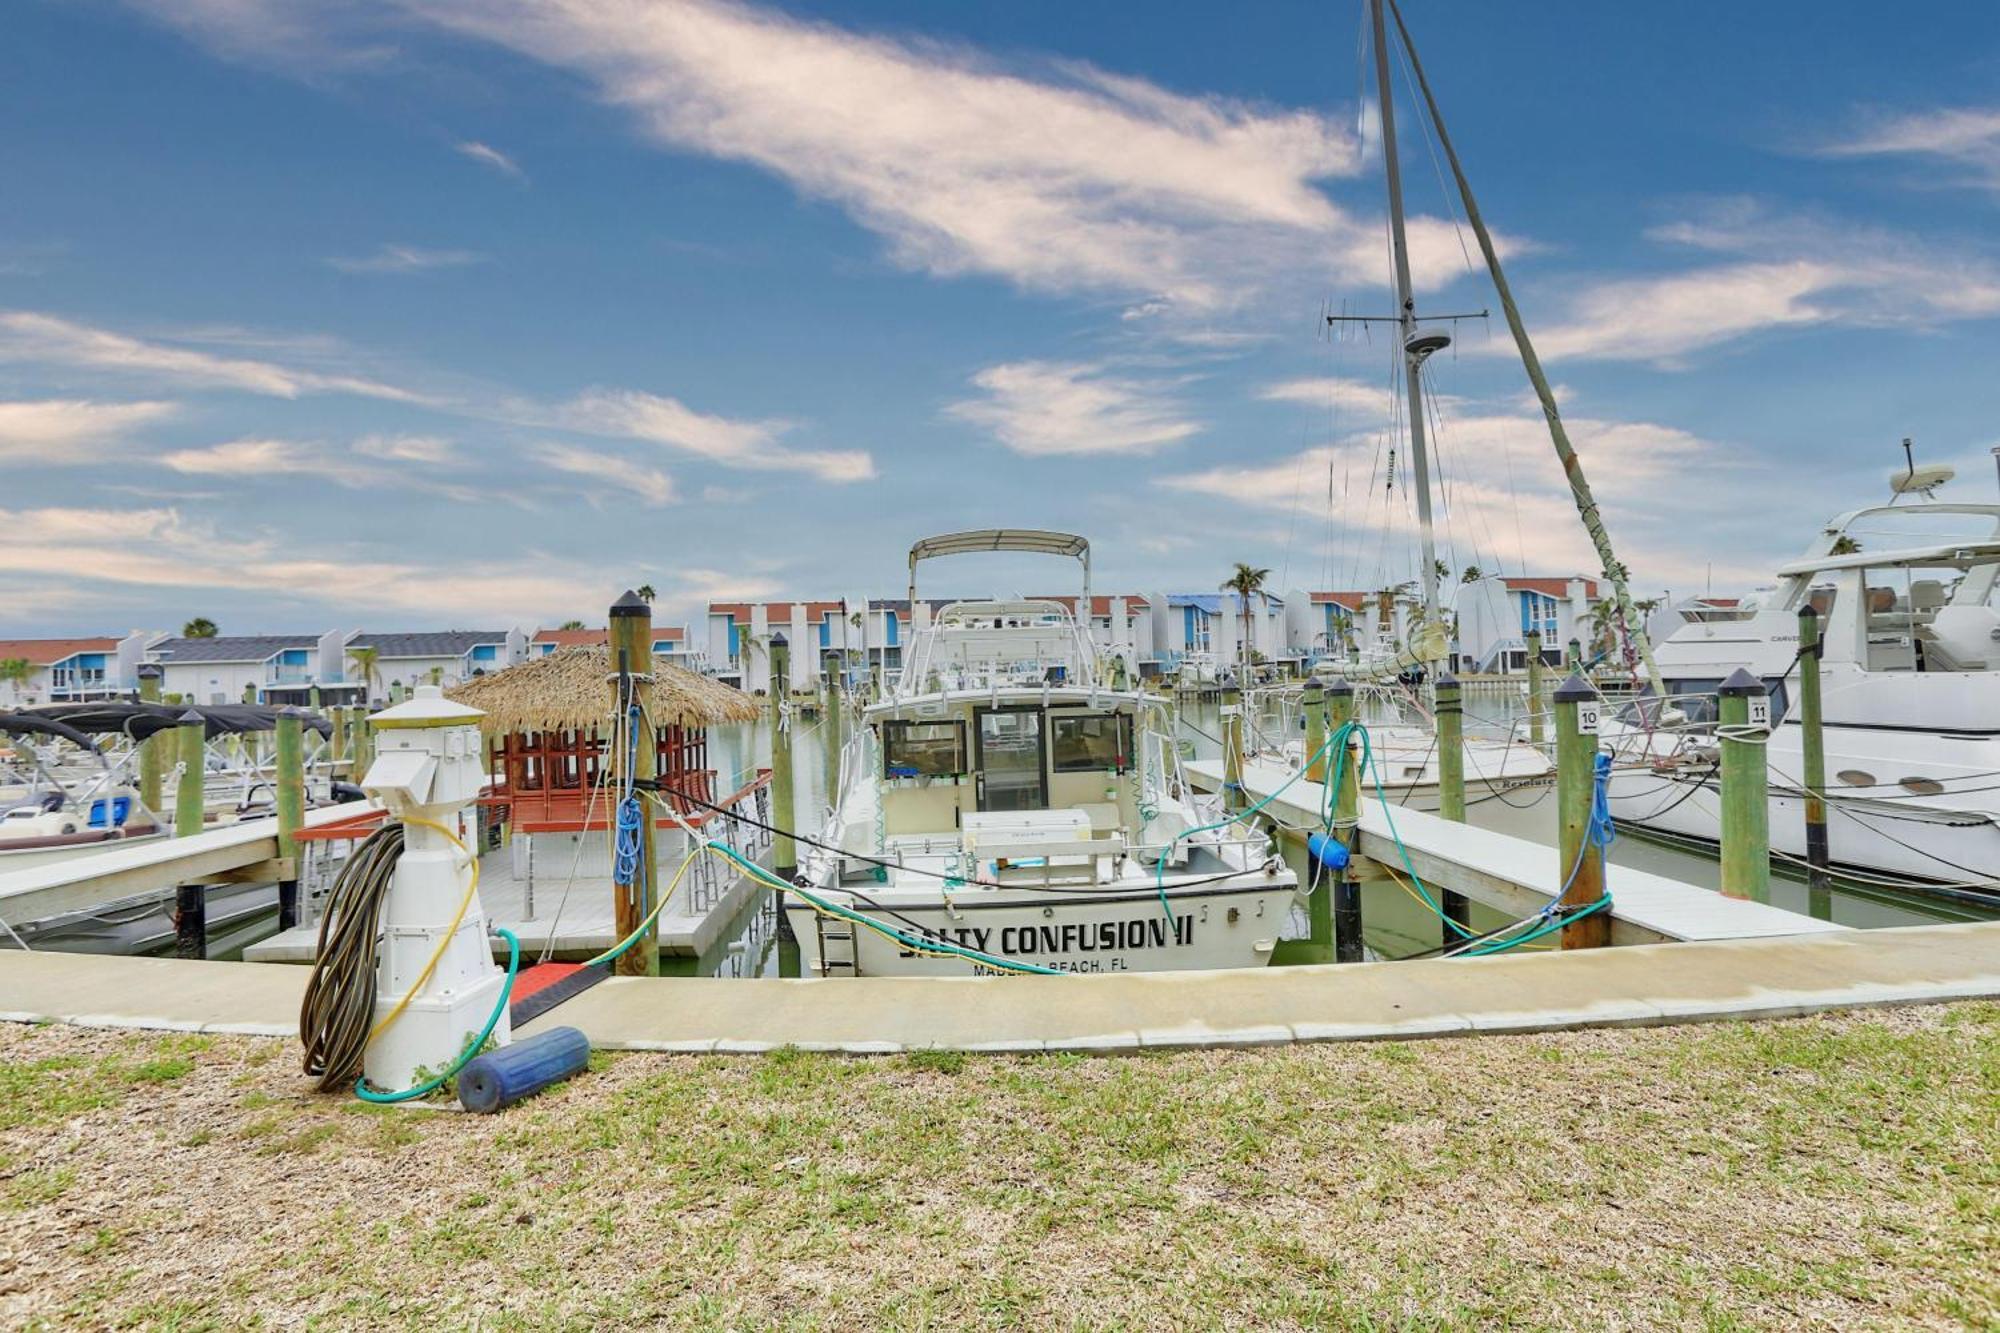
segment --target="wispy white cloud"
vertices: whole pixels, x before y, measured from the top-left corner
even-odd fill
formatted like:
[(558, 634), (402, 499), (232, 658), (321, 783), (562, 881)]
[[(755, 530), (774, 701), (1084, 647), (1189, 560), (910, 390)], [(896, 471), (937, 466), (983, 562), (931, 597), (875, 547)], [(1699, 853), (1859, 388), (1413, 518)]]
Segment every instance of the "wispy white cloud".
[(1311, 182), (1355, 169), (1358, 155), (1348, 133), (1327, 117), (1170, 93), (1155, 84), (1072, 63), (1023, 74), (969, 51), (866, 35), (745, 5), (698, 0), (666, 5), (579, 5), (549, 0), (447, 1), (422, 7), (425, 17), (593, 79), (607, 100), (633, 113), (646, 134), (667, 145), (760, 165), (809, 195), (834, 201), (887, 240), (898, 263), (933, 273), (994, 273), (1038, 290), (1160, 291), (1191, 307), (1212, 307), (1232, 299), (1229, 280), (1280, 246), (1296, 261), (1308, 239), (1322, 247), (1346, 219)]
[(290, 399), (311, 393), (340, 393), (407, 403), (427, 402), (423, 395), (366, 377), (325, 372), (264, 359), (220, 355), (192, 344), (192, 340), (144, 339), (37, 312), (0, 310), (0, 361), (98, 370), (183, 386), (229, 389)]
[(1261, 400), (1293, 403), (1346, 416), (1352, 415), (1371, 420), (1384, 420), (1390, 416), (1393, 406), (1391, 390), (1385, 385), (1342, 376), (1300, 378), (1269, 384), (1258, 390), (1256, 396)]
[(513, 414), (525, 424), (554, 427), (581, 433), (646, 441), (733, 468), (762, 471), (799, 471), (836, 483), (864, 481), (875, 476), (873, 460), (865, 450), (820, 451), (793, 449), (780, 442), (795, 425), (789, 421), (736, 419), (700, 412), (674, 398), (637, 391), (599, 388), (552, 408), (533, 404), (514, 404)]
[(453, 478), (455, 474), (438, 475), (437, 469), (461, 463), (448, 441), (429, 437), (370, 435), (354, 441), (351, 447), (279, 438), (245, 438), (166, 452), (153, 461), (177, 473), (252, 483), (273, 477), (317, 477), (352, 490), (396, 489), (437, 495), (461, 503), (508, 503), (531, 508), (523, 498), (505, 490), (475, 488)]
[[(1506, 403), (1462, 405), (1433, 440), (1441, 481), (1435, 493), (1440, 537), (1459, 563), (1542, 572), (1596, 569), (1597, 562), (1541, 416)], [(1364, 563), (1386, 558), (1387, 570), (1361, 569), (1363, 582), (1416, 564), (1418, 536), (1403, 477), (1394, 496), (1385, 494), (1376, 433), (1363, 430), (1296, 454), (1161, 476), (1157, 484), (1171, 490), (1228, 501), (1254, 511), (1293, 512), (1332, 522), (1347, 551)], [(1675, 486), (1677, 480), (1696, 473), (1711, 478), (1731, 466), (1729, 453), (1713, 442), (1673, 426), (1570, 414), (1566, 422), (1625, 558), (1641, 580), (1653, 582), (1692, 577), (1704, 571), (1711, 551), (1690, 552), (1685, 543), (1685, 523), (1708, 504), (1700, 489)], [(1335, 479), (1335, 510), (1329, 516), (1328, 477)]]
[(511, 156), (483, 142), (468, 140), (455, 144), (455, 150), (470, 159), (518, 180), (526, 180), (525, 172)]
[(178, 405), (163, 401), (101, 402), (73, 399), (0, 401), (0, 464), (32, 463), (38, 466), (84, 465), (104, 461), (136, 429), (174, 414)]
[(1930, 160), (1954, 169), (1947, 183), (2000, 192), (2000, 105), (1933, 109), (1899, 114), (1876, 114), (1868, 117), (1860, 128), (1846, 137), (1819, 145), (1817, 152), (1827, 157), (1870, 157), (1903, 156)]
[[(895, 263), (934, 275), (992, 274), (1031, 290), (1161, 301), (1165, 329), (1327, 281), (1346, 286), (1387, 282), (1378, 226), (1335, 204), (1321, 186), (1365, 167), (1361, 143), (1345, 116), (1186, 93), (1075, 61), (1011, 59), (941, 42), (855, 31), (732, 0), (589, 4), (565, 0), (409, 0), (393, 5), (294, 0), (285, 6), (295, 24), (271, 31), (272, 65), (297, 70), (298, 25), (316, 19), (330, 68), (398, 23), (425, 21), (583, 77), (656, 143), (768, 170), (811, 198), (829, 201), (885, 240)], [(177, 10), (148, 0), (153, 13), (237, 59), (253, 59), (271, 18), (239, 0), (211, 0)], [(1428, 287), (1458, 276), (1465, 259), (1450, 222), (1417, 216), (1410, 227), (1417, 282)], [(458, 150), (502, 171), (506, 155), (470, 140)]]
[(357, 453), (382, 460), (436, 466), (462, 466), (466, 461), (452, 440), (436, 436), (371, 434), (357, 439), (353, 446)]
[[(1688, 354), (1766, 330), (1806, 326), (1930, 328), (1952, 321), (2000, 316), (2000, 268), (1984, 254), (1938, 247), (1891, 231), (1772, 211), (1752, 201), (1730, 200), (1647, 233), (1652, 240), (1726, 258), (1723, 262), (1664, 275), (1603, 280), (1580, 290), (1561, 319), (1534, 332), (1535, 346), (1547, 358), (1650, 361), (1668, 367), (1683, 365)], [(1478, 350), (1511, 355), (1511, 343), (1498, 338)]]
[(626, 496), (635, 497), (650, 507), (658, 507), (673, 503), (678, 498), (674, 483), (666, 473), (620, 455), (558, 443), (549, 443), (538, 447), (534, 454), (546, 466), (557, 471), (613, 484), (621, 489), (616, 497), (597, 491), (585, 492), (601, 501)]
[(1202, 424), (1188, 417), (1172, 395), (1173, 384), (1120, 377), (1093, 363), (1023, 361), (990, 366), (971, 379), (983, 396), (952, 403), (947, 414), (987, 430), (1014, 452), (1030, 456), (1151, 453), (1200, 432)]
[[(226, 531), (169, 507), (126, 509), (48, 507), (0, 509), (0, 584), (14, 582), (44, 595), (51, 589), (140, 598), (155, 612), (175, 596), (189, 612), (200, 608), (194, 599), (220, 591), (258, 592), (287, 602), (303, 601), (348, 608), (363, 600), (375, 609), (404, 611), (456, 624), (471, 616), (509, 624), (581, 614), (606, 603), (601, 568), (528, 551), (499, 560), (487, 554), (465, 562), (385, 558), (373, 547), (344, 545), (330, 550), (311, 550), (282, 533)], [(132, 559), (134, 550), (144, 550), (145, 560)]]
[(163, 466), (183, 474), (247, 479), (275, 475), (318, 476), (354, 489), (374, 485), (386, 475), (378, 470), (356, 467), (350, 457), (296, 441), (265, 438), (244, 438), (208, 446), (175, 450), (160, 455), (157, 461)]
[(485, 262), (486, 256), (473, 251), (454, 249), (430, 249), (400, 244), (385, 243), (369, 255), (332, 257), (325, 261), (329, 266), (346, 273), (365, 274), (379, 273), (400, 274), (467, 266)]

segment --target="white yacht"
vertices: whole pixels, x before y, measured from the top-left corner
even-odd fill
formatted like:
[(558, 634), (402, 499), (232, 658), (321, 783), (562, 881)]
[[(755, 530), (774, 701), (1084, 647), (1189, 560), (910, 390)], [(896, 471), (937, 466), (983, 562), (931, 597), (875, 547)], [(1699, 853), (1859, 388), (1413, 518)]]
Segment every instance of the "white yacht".
[[(1217, 799), (1196, 796), (1182, 780), (1169, 704), (1145, 691), (1108, 684), (1091, 642), (1063, 604), (1046, 600), (951, 602), (914, 634), (901, 668), (843, 756), (837, 801), (818, 848), (801, 847), (801, 872), (813, 899), (788, 894), (786, 906), (807, 976), (1071, 973), (1255, 967), (1267, 964), (1301, 888), (1265, 834), (1228, 821)], [(1028, 552), (1081, 559), (1089, 606), (1089, 544), (1080, 536), (1028, 530), (988, 530), (927, 538), (910, 550), (911, 606), (921, 560), (990, 551)]]
[[(1669, 700), (1664, 726), (1653, 701), (1636, 701), (1604, 727), (1622, 767), (1609, 786), (1612, 811), (1618, 822), (1708, 841), (1719, 838), (1720, 806), (1714, 726), (1714, 691), (1735, 668), (1745, 667), (1769, 688), (1774, 729), (1768, 744), (1771, 846), (1783, 855), (1804, 856), (1802, 735), (1796, 690), (1800, 608), (1810, 603), (1820, 614), (1829, 855), (1834, 865), (1970, 888), (1990, 887), (2000, 874), (2000, 615), (1994, 594), (2000, 570), (2000, 504), (1896, 503), (1841, 514), (1826, 526), (1802, 558), (1779, 569), (1777, 585), (1746, 620), (1688, 623), (1656, 649)], [(1894, 479), (1898, 492), (1930, 492), (1949, 472), (1913, 470)]]

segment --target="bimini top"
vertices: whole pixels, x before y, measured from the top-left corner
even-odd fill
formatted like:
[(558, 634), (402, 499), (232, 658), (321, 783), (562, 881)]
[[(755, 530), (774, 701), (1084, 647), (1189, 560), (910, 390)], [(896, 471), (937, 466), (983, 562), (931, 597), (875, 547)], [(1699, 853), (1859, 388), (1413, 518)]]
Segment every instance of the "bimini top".
[(922, 539), (913, 545), (909, 554), (909, 596), (912, 607), (916, 602), (916, 569), (920, 561), (944, 556), (988, 552), (1006, 551), (1074, 558), (1081, 560), (1084, 575), (1083, 606), (1089, 607), (1089, 542), (1081, 536), (1044, 530), (1022, 529), (988, 529), (938, 535)]
[[(51, 722), (88, 734), (121, 734), (140, 741), (160, 732), (177, 728), (183, 715), (191, 711), (203, 718), (205, 737), (274, 730), (280, 710), (247, 705), (199, 705), (108, 701), (51, 705), (14, 714), (15, 719)], [(332, 725), (322, 716), (300, 712), (303, 728), (330, 737)]]
[(63, 723), (23, 713), (0, 713), (0, 735), (23, 736), (45, 736), (65, 740), (83, 749), (94, 749), (91, 736)]

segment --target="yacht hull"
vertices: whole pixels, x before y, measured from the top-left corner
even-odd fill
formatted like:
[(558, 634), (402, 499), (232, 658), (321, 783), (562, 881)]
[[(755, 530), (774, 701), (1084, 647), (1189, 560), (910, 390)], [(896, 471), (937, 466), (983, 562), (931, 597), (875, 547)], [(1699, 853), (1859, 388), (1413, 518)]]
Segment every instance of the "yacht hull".
[[(1151, 884), (1079, 886), (1057, 890), (965, 889), (950, 895), (863, 891), (859, 896), (831, 887), (814, 892), (907, 936), (974, 950), (1017, 964), (1072, 973), (1147, 972), (1261, 967), (1267, 964), (1299, 891), (1289, 870), (1270, 874), (1257, 870), (1199, 889), (1169, 890), (1170, 913)], [(925, 952), (792, 898), (785, 907), (800, 947), (802, 974), (810, 976), (939, 976), (1024, 975), (948, 953)]]

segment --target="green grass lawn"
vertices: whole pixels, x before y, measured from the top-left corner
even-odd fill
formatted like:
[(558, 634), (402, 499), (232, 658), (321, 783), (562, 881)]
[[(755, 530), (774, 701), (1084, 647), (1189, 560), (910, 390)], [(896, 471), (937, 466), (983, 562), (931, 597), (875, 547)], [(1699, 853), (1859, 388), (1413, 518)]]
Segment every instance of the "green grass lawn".
[(1014, 1327), (1701, 1328), (2000, 1327), (2000, 1006), (1871, 1011), (1775, 1023), (1113, 1057), (598, 1057), (584, 1078), (497, 1117), (377, 1107), (309, 1093), (289, 1042), (0, 1025), (0, 1325), (63, 1327)]

